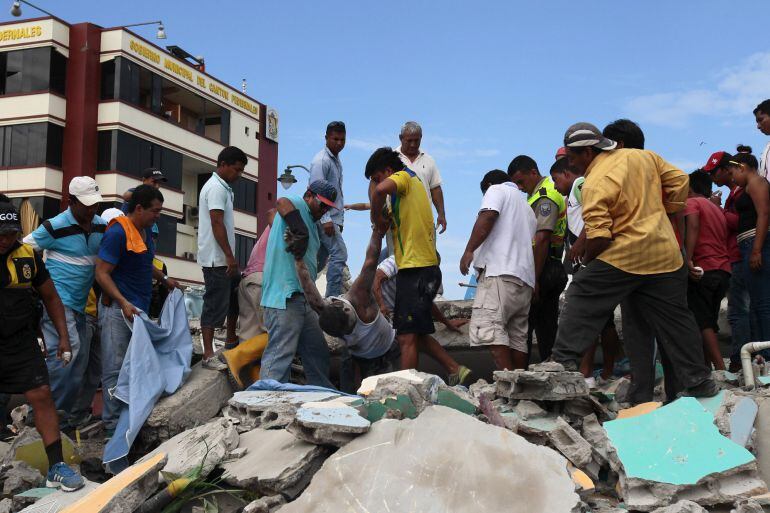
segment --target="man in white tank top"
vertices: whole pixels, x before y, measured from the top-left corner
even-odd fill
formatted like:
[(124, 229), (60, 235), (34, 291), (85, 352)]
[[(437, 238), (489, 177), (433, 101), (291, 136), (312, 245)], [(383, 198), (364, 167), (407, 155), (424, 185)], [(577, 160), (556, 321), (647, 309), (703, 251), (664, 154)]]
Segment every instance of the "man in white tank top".
[[(358, 360), (375, 360), (383, 357), (395, 364), (390, 370), (396, 370), (399, 355), (398, 346), (395, 342), (395, 331), (389, 322), (381, 312), (372, 293), (372, 288), (384, 234), (375, 230), (372, 234), (361, 271), (348, 292), (342, 296), (321, 297), (302, 259), (294, 260), (299, 280), (309, 305), (318, 315), (319, 325), (328, 335), (340, 338), (344, 341), (351, 355)], [(369, 371), (375, 374), (386, 371), (383, 366), (388, 367), (387, 362), (380, 362), (384, 365), (360, 365), (362, 375)]]

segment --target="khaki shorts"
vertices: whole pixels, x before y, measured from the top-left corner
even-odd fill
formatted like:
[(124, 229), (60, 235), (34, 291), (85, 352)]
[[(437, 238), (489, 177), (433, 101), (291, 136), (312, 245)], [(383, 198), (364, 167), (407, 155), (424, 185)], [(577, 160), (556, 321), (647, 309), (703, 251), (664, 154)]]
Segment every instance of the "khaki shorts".
[(486, 278), (483, 273), (479, 278), (473, 306), (469, 332), (472, 346), (503, 345), (523, 353), (527, 353), (528, 316), (533, 293), (533, 289), (516, 277), (506, 275)]

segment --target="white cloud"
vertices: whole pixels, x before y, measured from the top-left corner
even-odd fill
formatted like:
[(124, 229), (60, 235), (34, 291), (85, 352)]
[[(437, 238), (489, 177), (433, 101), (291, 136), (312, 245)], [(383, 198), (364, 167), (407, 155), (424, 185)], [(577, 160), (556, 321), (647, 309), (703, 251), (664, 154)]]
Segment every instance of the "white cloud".
[(724, 68), (711, 77), (710, 85), (675, 91), (664, 92), (636, 97), (627, 103), (626, 108), (634, 119), (660, 125), (679, 127), (687, 125), (689, 121), (698, 116), (715, 117), (749, 117), (754, 107), (768, 96), (767, 84), (770, 83), (770, 51), (752, 55), (736, 66)]

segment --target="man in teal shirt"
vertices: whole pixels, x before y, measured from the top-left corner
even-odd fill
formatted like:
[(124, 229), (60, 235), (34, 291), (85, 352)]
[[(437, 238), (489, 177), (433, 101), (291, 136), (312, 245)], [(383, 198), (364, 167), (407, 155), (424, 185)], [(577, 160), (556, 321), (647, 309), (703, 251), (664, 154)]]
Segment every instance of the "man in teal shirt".
[(268, 344), (261, 359), (260, 379), (272, 379), (282, 382), (289, 382), (291, 364), (295, 354), (300, 354), (308, 384), (329, 387), (333, 387), (328, 377), (329, 369), (329, 355), (324, 336), (318, 322), (318, 316), (306, 301), (294, 264), (294, 258), (303, 260), (314, 281), (317, 274), (317, 256), (320, 242), (315, 223), (331, 208), (335, 208), (336, 190), (332, 184), (324, 180), (318, 180), (311, 183), (302, 198), (298, 197), (280, 198), (276, 204), (278, 214), (274, 220), (268, 241), (263, 278), (263, 290), (261, 304), (265, 309), (264, 319), (268, 334)]

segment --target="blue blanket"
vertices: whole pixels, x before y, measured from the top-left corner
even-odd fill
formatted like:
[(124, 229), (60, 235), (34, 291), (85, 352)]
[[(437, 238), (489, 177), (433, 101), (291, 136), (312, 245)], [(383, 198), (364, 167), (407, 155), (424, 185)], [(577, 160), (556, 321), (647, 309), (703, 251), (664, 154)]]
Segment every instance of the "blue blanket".
[(184, 382), (191, 372), (192, 342), (183, 295), (180, 290), (174, 290), (167, 298), (157, 324), (150, 320), (145, 313), (133, 316), (132, 335), (113, 394), (123, 404), (114, 435), (105, 446), (103, 458), (104, 463), (117, 462), (112, 468), (118, 471), (127, 461), (118, 462), (127, 456), (130, 448), (160, 396), (173, 394)]

